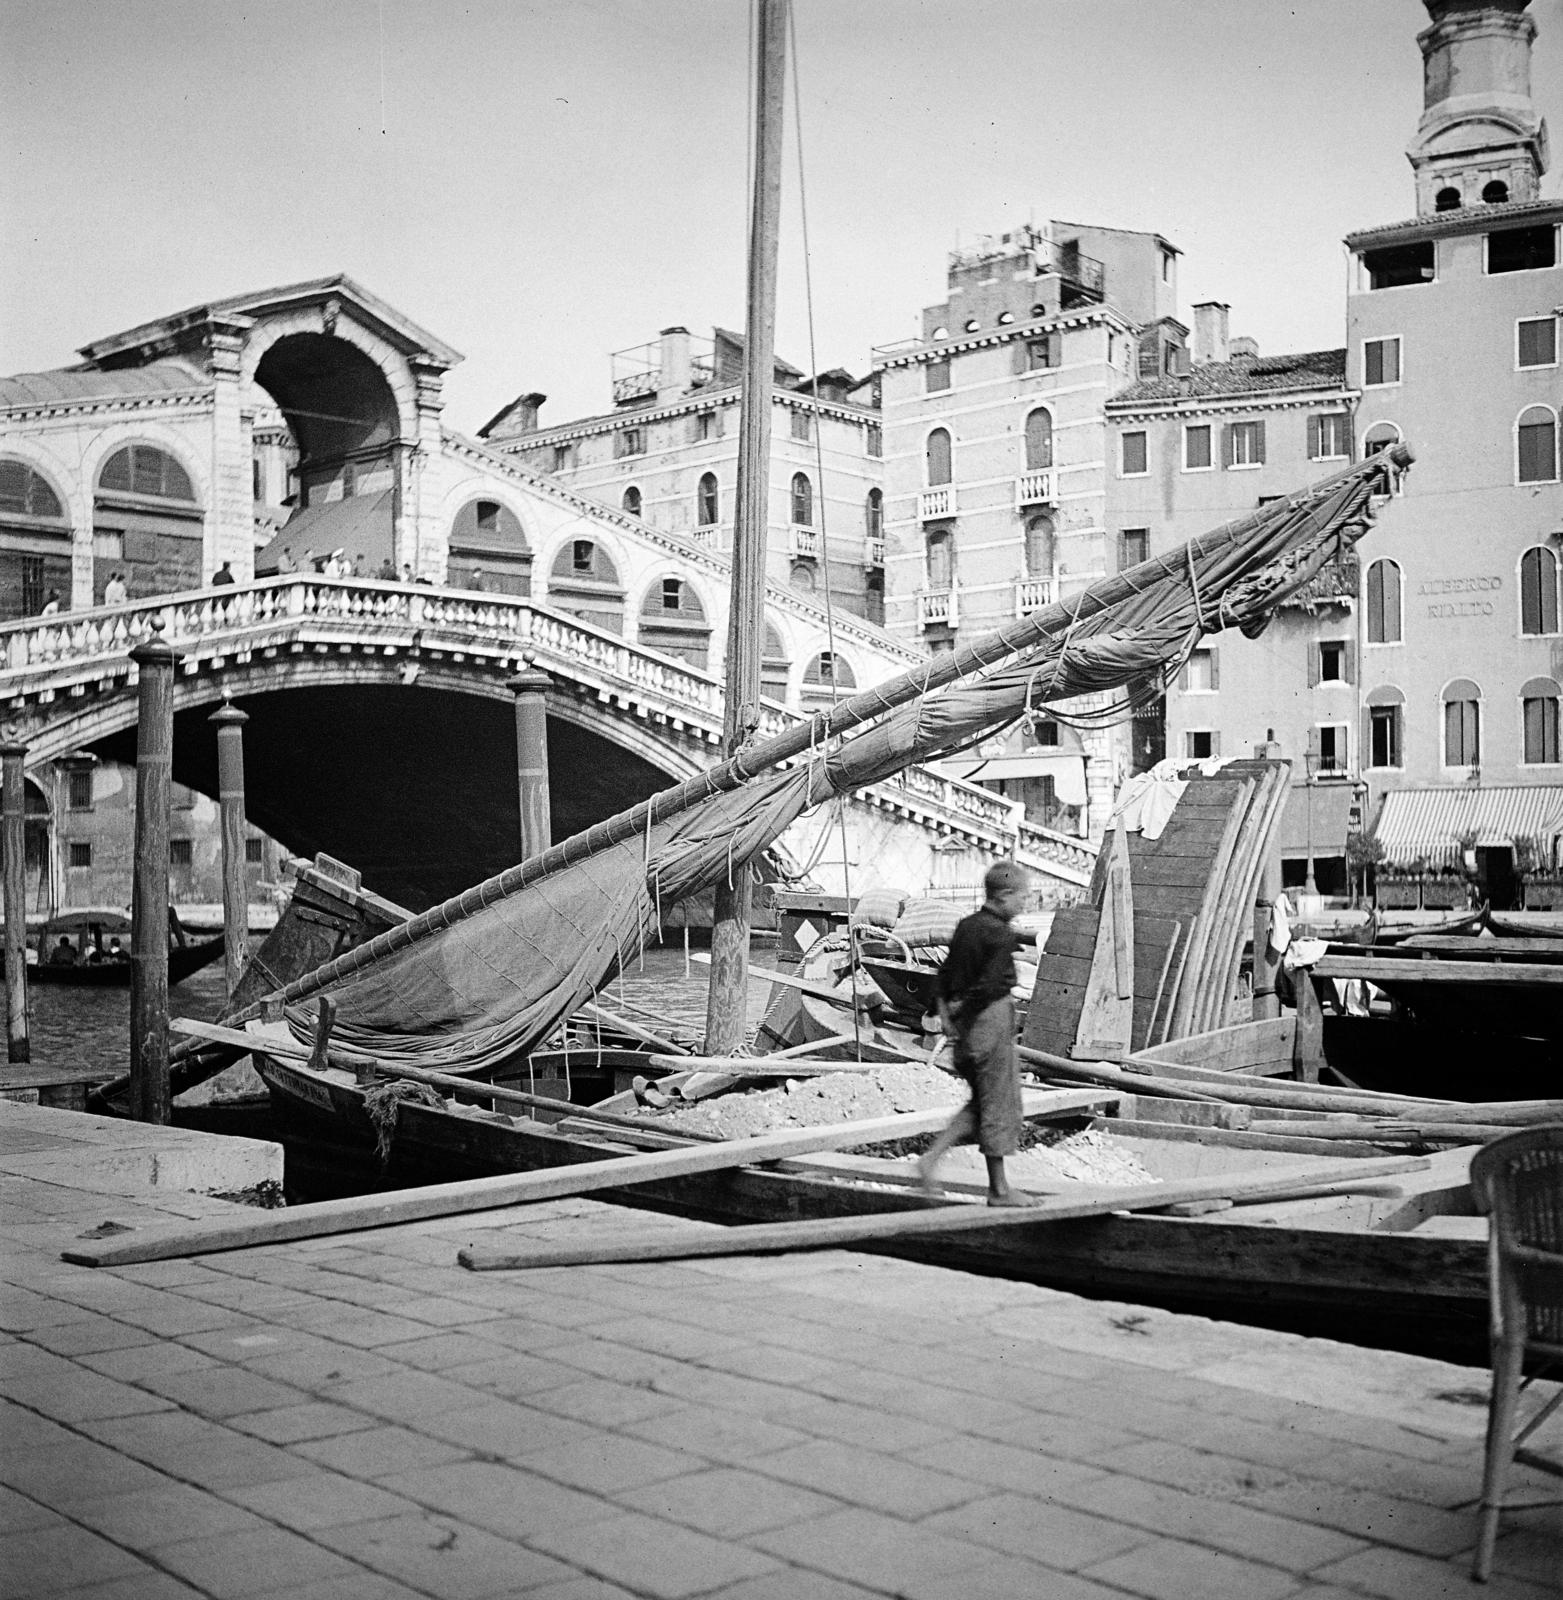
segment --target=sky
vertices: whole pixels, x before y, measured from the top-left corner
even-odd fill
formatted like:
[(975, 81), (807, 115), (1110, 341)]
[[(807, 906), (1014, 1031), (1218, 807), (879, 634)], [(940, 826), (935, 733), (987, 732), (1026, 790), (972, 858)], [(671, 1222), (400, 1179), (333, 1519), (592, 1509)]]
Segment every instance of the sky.
[[(83, 343), (210, 299), (343, 271), (467, 358), (446, 378), (447, 421), (469, 433), (520, 392), (545, 392), (544, 424), (609, 409), (610, 352), (648, 342), (666, 325), (744, 327), (750, 7), (740, 0), (0, 0), (0, 373), (69, 365)], [(942, 300), (947, 252), (1023, 221), (1050, 218), (1159, 232), (1180, 249), (1180, 306), (1218, 298), (1267, 354), (1329, 347), (1343, 341), (1346, 232), (1411, 216), (1415, 198), (1404, 150), (1421, 112), (1421, 0), (794, 0), (797, 102), (789, 90), (777, 351), (803, 369), (867, 371), (873, 346), (913, 336), (921, 307)], [(1535, 0), (1534, 94), (1563, 146), (1563, 0)]]

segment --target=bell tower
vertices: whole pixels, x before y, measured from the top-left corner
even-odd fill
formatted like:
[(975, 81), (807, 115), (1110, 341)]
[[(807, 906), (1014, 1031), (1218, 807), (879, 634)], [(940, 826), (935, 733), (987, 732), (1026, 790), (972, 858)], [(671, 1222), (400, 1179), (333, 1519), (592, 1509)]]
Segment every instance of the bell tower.
[(1433, 23), (1417, 37), (1424, 59), (1424, 111), (1407, 153), (1415, 174), (1418, 216), (1497, 203), (1531, 201), (1539, 198), (1539, 183), (1548, 166), (1547, 130), (1531, 98), (1531, 51), (1537, 28), (1526, 12), (1529, 0), (1424, 0)]

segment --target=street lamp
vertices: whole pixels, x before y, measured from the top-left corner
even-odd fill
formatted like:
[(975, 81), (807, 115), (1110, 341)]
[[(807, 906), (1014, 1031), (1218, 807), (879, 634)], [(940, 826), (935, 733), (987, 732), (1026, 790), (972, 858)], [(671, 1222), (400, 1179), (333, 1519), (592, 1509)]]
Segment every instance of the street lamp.
[(1310, 731), (1305, 757), (1307, 801), (1307, 853), (1304, 892), (1312, 900), (1316, 900), (1318, 893), (1316, 881), (1313, 839), (1313, 795), (1316, 776), (1322, 762), (1320, 731), (1316, 728)]

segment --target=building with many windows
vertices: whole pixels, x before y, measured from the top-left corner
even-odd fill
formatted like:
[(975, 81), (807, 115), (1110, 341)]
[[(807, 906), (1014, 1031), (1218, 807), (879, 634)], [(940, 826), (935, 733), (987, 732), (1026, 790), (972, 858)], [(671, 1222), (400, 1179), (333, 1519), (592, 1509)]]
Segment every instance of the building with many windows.
[[(491, 447), (664, 531), (680, 534), (712, 549), (731, 551), (735, 514), (744, 339), (721, 328), (706, 342), (677, 326), (663, 331), (656, 342), (613, 355), (612, 411), (546, 427), (538, 419), (544, 395), (524, 394), (478, 430)], [(828, 588), (831, 602), (872, 621), (883, 621), (883, 525), (880, 429), (873, 384), (836, 369), (811, 378), (779, 358), (774, 372), (767, 538), (767, 577), (823, 602)], [(687, 619), (678, 608), (685, 600), (662, 604), (669, 641)], [(579, 575), (591, 582), (612, 581), (607, 574)]]
[[(1349, 829), (1365, 821), (1395, 868), (1463, 859), (1495, 906), (1524, 898), (1523, 876), (1557, 864), (1563, 829), (1563, 627), (1560, 622), (1563, 515), (1560, 450), (1563, 201), (1540, 195), (1547, 159), (1546, 127), (1531, 98), (1530, 53), (1536, 29), (1522, 0), (1427, 0), (1432, 23), (1418, 38), (1425, 62), (1425, 111), (1408, 151), (1415, 179), (1416, 216), (1350, 235), (1345, 351), (1272, 363), (1243, 358), (1202, 366), (1174, 385), (1140, 385), (1112, 403), (1118, 453), (1112, 512), (1125, 557), (1162, 544), (1327, 473), (1332, 463), (1405, 439), (1417, 463), (1358, 551), (1358, 562), (1326, 576), (1256, 642), (1223, 633), (1197, 652), (1168, 703), (1168, 744), (1172, 752), (1244, 754), (1274, 730), (1288, 755), (1320, 782), (1293, 805), (1287, 831), (1295, 878), (1308, 815), (1320, 868), (1345, 856)], [(1321, 891), (1337, 886), (1334, 866), (1318, 876)]]
[[(1107, 398), (1135, 378), (1179, 370), (1186, 360), (1186, 329), (1175, 320), (1177, 250), (1159, 235), (1054, 222), (1021, 228), (950, 256), (945, 301), (924, 310), (918, 338), (875, 350), (885, 437), (886, 625), (894, 633), (931, 651), (945, 650), (1073, 593), (1109, 571), (1105, 530)], [(1099, 830), (1127, 761), (1127, 743), (1116, 730), (1075, 730), (1060, 718), (980, 749), (958, 770), (1018, 800), (1036, 821)]]

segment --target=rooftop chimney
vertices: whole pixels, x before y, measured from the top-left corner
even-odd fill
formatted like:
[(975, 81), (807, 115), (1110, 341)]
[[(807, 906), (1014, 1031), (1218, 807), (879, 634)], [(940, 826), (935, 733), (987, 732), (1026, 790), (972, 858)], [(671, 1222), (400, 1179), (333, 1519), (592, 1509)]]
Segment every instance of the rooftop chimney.
[(1194, 332), (1192, 351), (1193, 362), (1197, 365), (1226, 362), (1230, 358), (1229, 337), (1229, 305), (1214, 300), (1196, 304), (1193, 308)]
[(540, 407), (546, 400), (546, 394), (531, 392), (522, 395), (513, 401), (479, 430), (479, 437), (496, 440), (515, 437), (537, 431), (540, 425), (539, 418)]
[(1228, 360), (1246, 359), (1250, 360), (1257, 359), (1259, 352), (1257, 341), (1250, 336), (1238, 336), (1230, 339), (1228, 343)]
[(688, 330), (680, 325), (660, 330), (659, 370), (657, 403), (668, 403), (678, 399), (690, 391), (692, 377), (692, 364), (691, 340)]

